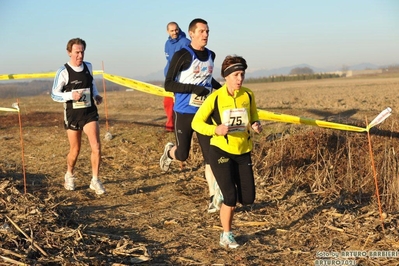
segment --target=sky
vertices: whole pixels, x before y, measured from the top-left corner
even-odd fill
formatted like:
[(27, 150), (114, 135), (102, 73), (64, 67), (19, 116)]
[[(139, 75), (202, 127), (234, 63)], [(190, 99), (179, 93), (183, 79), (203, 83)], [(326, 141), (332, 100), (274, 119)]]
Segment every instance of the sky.
[(194, 1), (164, 0), (114, 0), (110, 1), (78, 0), (0, 0), (0, 74), (16, 74), (55, 71), (70, 59), (65, 51), (68, 40), (77, 37), (84, 39), (87, 44), (84, 61), (92, 62), (94, 70), (101, 70), (103, 64), (105, 72), (134, 79), (162, 71), (166, 63), (164, 52), (164, 44), (167, 39), (166, 24), (171, 21), (176, 21), (188, 37), (188, 25), (195, 18), (203, 18), (208, 22), (210, 33), (207, 47), (216, 53), (215, 67), (220, 67), (225, 56), (233, 54), (242, 56), (247, 60), (249, 72), (261, 69), (269, 69), (304, 64), (319, 68), (338, 68), (364, 63), (370, 63), (381, 66), (399, 64), (399, 1), (395, 0), (297, 0), (245, 0), (208, 0)]

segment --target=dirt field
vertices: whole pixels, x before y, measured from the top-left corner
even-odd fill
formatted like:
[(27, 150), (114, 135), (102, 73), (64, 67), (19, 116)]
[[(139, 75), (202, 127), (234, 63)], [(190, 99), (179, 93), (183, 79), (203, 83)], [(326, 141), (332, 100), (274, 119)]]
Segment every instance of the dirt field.
[[(368, 143), (366, 134), (265, 121), (263, 135), (255, 136), (256, 142), (253, 154), (257, 191), (256, 202), (251, 206), (238, 206), (233, 222), (233, 231), (240, 246), (237, 250), (227, 250), (219, 247), (218, 241), (221, 228), (218, 214), (207, 214), (208, 194), (200, 153), (195, 141), (190, 159), (183, 164), (174, 161), (169, 172), (163, 174), (159, 168), (159, 159), (166, 142), (174, 140), (174, 134), (164, 132), (165, 118), (161, 98), (136, 91), (107, 93), (108, 125), (114, 139), (102, 142), (102, 156), (101, 177), (107, 191), (105, 195), (98, 196), (89, 189), (91, 170), (89, 161), (90, 149), (85, 137), (76, 169), (77, 191), (66, 191), (63, 187), (68, 143), (62, 124), (62, 104), (53, 102), (48, 95), (20, 99), (27, 192), (25, 195), (18, 117), (16, 113), (0, 112), (0, 265), (331, 265), (399, 265), (399, 202), (398, 157), (396, 153), (399, 149), (397, 116), (399, 77), (369, 77), (360, 79), (344, 79), (245, 85), (255, 92), (258, 108), (266, 110), (365, 127), (365, 119), (371, 120), (381, 111), (389, 106), (394, 110), (392, 115), (371, 134), (381, 202), (381, 214), (376, 195)], [(105, 135), (107, 127), (104, 105), (100, 105), (101, 125), (101, 137)], [(0, 99), (0, 107), (9, 107), (17, 99)]]

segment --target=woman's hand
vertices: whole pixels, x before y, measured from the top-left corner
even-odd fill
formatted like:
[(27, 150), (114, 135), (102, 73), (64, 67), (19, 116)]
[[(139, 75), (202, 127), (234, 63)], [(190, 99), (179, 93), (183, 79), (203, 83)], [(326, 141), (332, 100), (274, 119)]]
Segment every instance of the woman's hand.
[(215, 131), (216, 135), (223, 136), (227, 134), (228, 132), (228, 126), (224, 125), (225, 124), (221, 124), (217, 126)]
[(261, 133), (262, 131), (262, 127), (259, 121), (257, 121), (252, 124), (252, 129), (257, 133)]

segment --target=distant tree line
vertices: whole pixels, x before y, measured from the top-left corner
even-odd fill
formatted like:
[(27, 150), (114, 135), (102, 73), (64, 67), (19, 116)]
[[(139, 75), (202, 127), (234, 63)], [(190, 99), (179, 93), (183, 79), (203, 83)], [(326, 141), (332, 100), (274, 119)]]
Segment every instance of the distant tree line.
[(337, 78), (341, 77), (337, 74), (327, 73), (318, 73), (314, 74), (305, 74), (285, 75), (279, 75), (266, 77), (254, 78), (249, 78), (245, 79), (246, 84), (247, 83), (263, 83), (274, 82), (295, 81), (304, 80), (325, 79)]
[[(338, 74), (334, 73), (315, 73), (311, 68), (307, 67), (300, 67), (294, 68), (290, 71), (289, 75), (273, 75), (268, 77), (250, 78), (246, 78), (245, 81), (247, 83), (261, 83), (274, 82), (295, 81), (304, 80), (323, 79), (338, 78), (346, 76), (345, 72), (349, 70), (349, 66), (348, 68), (345, 64), (342, 68), (343, 75), (342, 76)], [(399, 65), (391, 65), (383, 68), (383, 72), (395, 73), (399, 73)]]
[(0, 97), (3, 98), (16, 98), (26, 96), (37, 95), (43, 93), (47, 88), (46, 84), (43, 82), (37, 81), (34, 81), (30, 82), (14, 82), (4, 83), (0, 84)]
[[(15, 81), (0, 83), (0, 98), (14, 98), (25, 97), (43, 94), (50, 94), (53, 83), (53, 80), (34, 80), (30, 81)], [(322, 79), (339, 78), (339, 74), (327, 73), (315, 73), (311, 68), (305, 67), (298, 67), (291, 70), (289, 75), (275, 75), (267, 77), (249, 78), (244, 79), (246, 83), (260, 83), (277, 82), (292, 81), (307, 80)], [(106, 90), (109, 91), (123, 91), (128, 88), (105, 80)], [(399, 73), (399, 65), (392, 65), (383, 69), (384, 72)], [(100, 94), (103, 92), (103, 85), (101, 79), (96, 79), (96, 84)], [(159, 86), (163, 87), (163, 81), (153, 81), (151, 82), (146, 82)]]
[(399, 65), (391, 65), (387, 67), (386, 70), (387, 71), (392, 72), (396, 72), (394, 73), (399, 72)]

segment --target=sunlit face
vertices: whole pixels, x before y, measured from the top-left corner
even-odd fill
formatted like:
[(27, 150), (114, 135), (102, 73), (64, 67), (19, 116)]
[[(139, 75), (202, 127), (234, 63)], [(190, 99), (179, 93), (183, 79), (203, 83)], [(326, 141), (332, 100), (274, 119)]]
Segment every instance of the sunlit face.
[(207, 45), (209, 34), (209, 29), (207, 24), (200, 23), (196, 23), (196, 28), (194, 32), (192, 31), (189, 32), (191, 40), (191, 45), (194, 49), (199, 50), (204, 50), (205, 46)]
[(225, 77), (227, 87), (230, 94), (233, 95), (235, 91), (240, 89), (244, 81), (245, 77), (245, 71), (241, 70), (240, 70), (233, 72)]
[(170, 26), (169, 24), (167, 31), (169, 35), (172, 39), (176, 39), (178, 37), (179, 33), (179, 27), (177, 25), (173, 24), (171, 24)]
[(81, 44), (74, 44), (72, 47), (71, 52), (68, 51), (68, 55), (70, 56), (70, 64), (73, 66), (79, 66), (82, 64), (84, 57), (84, 46)]

